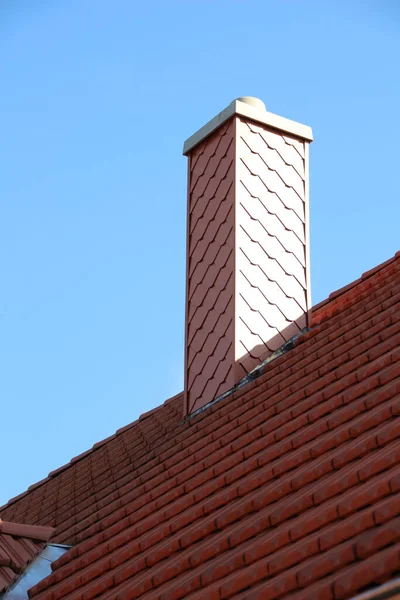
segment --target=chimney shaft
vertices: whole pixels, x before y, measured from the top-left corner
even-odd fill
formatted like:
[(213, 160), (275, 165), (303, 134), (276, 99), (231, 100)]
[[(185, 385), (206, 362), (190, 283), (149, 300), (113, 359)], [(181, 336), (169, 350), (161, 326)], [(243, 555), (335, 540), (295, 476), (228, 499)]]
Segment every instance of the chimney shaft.
[(308, 147), (313, 135), (310, 128), (267, 112), (261, 100), (246, 97), (236, 100), (184, 143), (184, 154), (188, 156), (188, 201), (185, 347), (185, 410), (188, 415), (229, 389), (270, 354), (308, 325), (308, 312), (311, 306), (309, 278), (308, 229)]

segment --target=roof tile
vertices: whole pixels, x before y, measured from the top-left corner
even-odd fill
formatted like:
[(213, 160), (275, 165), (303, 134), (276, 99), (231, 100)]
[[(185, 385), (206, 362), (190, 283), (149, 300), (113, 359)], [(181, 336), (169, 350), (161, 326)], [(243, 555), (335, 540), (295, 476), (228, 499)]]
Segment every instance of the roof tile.
[(378, 552), (367, 559), (357, 563), (346, 569), (335, 579), (333, 588), (335, 600), (344, 600), (350, 597), (360, 590), (362, 585), (380, 584), (384, 581), (389, 579), (392, 574), (398, 571), (400, 556), (400, 544), (390, 546), (382, 552)]
[(27, 525), (13, 522), (4, 521), (0, 519), (0, 594), (13, 584), (24, 569), (40, 552), (45, 547), (47, 542), (54, 532), (54, 529), (48, 527)]
[(336, 600), (349, 597), (367, 586), (385, 581), (400, 569), (398, 508), (400, 500), (399, 434), (400, 360), (400, 254), (363, 275), (359, 280), (339, 290), (314, 309), (312, 330), (299, 338), (290, 351), (265, 365), (261, 376), (186, 421), (182, 420), (183, 399), (179, 394), (96, 445), (1, 509), (5, 518), (40, 525), (50, 521), (56, 524), (55, 540), (75, 546), (54, 564), (54, 573), (30, 591), (33, 600), (80, 600), (94, 598), (104, 600), (196, 598), (289, 598), (299, 600), (311, 597)]

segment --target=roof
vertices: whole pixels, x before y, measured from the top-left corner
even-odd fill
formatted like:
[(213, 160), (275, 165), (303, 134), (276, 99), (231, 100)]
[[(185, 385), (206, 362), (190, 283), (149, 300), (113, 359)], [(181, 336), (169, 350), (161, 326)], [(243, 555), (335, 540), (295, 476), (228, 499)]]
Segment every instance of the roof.
[(136, 598), (155, 600), (230, 598), (246, 599), (335, 600), (349, 598), (395, 577), (400, 572), (400, 425), (400, 252), (314, 308), (312, 329), (298, 338), (290, 351), (265, 365), (259, 377), (182, 423), (182, 395), (174, 397), (56, 471), (2, 508), (1, 516), (13, 521), (56, 527), (53, 541), (75, 546), (53, 564), (53, 573), (29, 591), (33, 600), (126, 600)]
[(0, 520), (0, 594), (4, 592), (9, 586), (15, 582), (19, 575), (25, 568), (43, 549), (54, 531), (51, 527), (34, 526), (8, 522)]

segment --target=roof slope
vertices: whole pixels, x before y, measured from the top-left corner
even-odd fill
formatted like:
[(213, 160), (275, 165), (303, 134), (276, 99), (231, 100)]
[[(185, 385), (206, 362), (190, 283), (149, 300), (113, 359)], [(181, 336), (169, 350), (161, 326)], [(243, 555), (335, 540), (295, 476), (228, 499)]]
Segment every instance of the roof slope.
[(55, 541), (76, 544), (54, 564), (54, 572), (29, 592), (34, 600), (125, 600), (137, 598), (156, 600), (229, 598), (250, 599), (344, 599), (387, 580), (400, 570), (400, 425), (400, 253), (313, 309), (313, 329), (300, 338), (290, 352), (267, 364), (261, 377), (181, 424), (182, 398), (177, 396), (54, 473), (2, 509), (2, 516), (19, 521), (56, 526)]
[(41, 551), (46, 545), (46, 543), (54, 532), (53, 528), (37, 526), (24, 525), (7, 522), (0, 520), (0, 594), (4, 592), (17, 578), (21, 572), (23, 572), (27, 564), (31, 562)]

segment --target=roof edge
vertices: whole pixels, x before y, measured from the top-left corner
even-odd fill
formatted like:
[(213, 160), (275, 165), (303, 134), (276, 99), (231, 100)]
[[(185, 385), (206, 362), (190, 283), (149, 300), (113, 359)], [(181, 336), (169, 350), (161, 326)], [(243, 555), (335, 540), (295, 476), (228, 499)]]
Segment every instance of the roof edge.
[(396, 251), (395, 255), (371, 269), (363, 273), (359, 278), (340, 288), (330, 293), (329, 296), (312, 307), (312, 313), (315, 313), (330, 303), (354, 288), (361, 283), (368, 279), (374, 275), (379, 271), (383, 269), (394, 262), (400, 258), (400, 251)]
[[(0, 506), (0, 511), (5, 509), (27, 495), (34, 490), (40, 487), (66, 470), (103, 446), (108, 442), (117, 437), (138, 423), (155, 413), (163, 406), (169, 404), (183, 395), (183, 391), (167, 399), (163, 403), (148, 411), (142, 414), (136, 419), (127, 425), (120, 428), (113, 434), (104, 439), (97, 442), (90, 448), (82, 453), (72, 458), (69, 462), (50, 472), (48, 476), (31, 485), (26, 490), (11, 498), (4, 504)], [(0, 523), (5, 523), (5, 522), (0, 519)]]
[[(4, 504), (0, 507), (0, 511), (10, 506), (35, 489), (40, 487), (64, 471), (77, 462), (81, 460), (91, 453), (102, 447), (107, 442), (121, 434), (140, 421), (154, 414), (158, 408), (173, 401), (184, 393), (180, 392), (164, 401), (163, 404), (142, 414), (136, 420), (125, 426), (119, 429), (112, 435), (94, 444), (92, 448), (73, 458), (66, 464), (50, 472), (47, 477), (32, 485), (20, 494), (11, 498)], [(400, 250), (392, 257), (368, 271), (364, 272), (361, 277), (341, 288), (331, 293), (329, 297), (312, 307), (312, 312), (311, 331), (307, 334), (303, 335), (300, 339), (307, 337), (307, 335), (312, 334), (319, 322), (315, 320), (320, 312), (322, 314), (327, 305), (367, 279), (371, 277), (376, 273), (400, 258)]]

